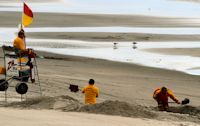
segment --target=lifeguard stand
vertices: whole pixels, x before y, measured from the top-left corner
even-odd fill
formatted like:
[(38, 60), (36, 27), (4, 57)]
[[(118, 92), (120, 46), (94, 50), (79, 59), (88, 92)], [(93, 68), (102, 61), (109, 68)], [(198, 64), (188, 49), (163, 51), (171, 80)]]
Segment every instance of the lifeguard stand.
[(29, 91), (29, 94), (37, 94), (42, 95), (41, 87), (40, 82), (37, 65), (36, 59), (36, 55), (32, 49), (23, 50), (19, 50), (15, 48), (8, 46), (2, 46), (4, 57), (4, 64), (5, 74), (4, 72), (5, 77), (2, 79), (0, 79), (0, 92), (5, 92), (5, 99), (6, 103), (8, 99), (8, 90), (13, 87), (14, 87), (17, 94), (21, 95), (21, 101), (24, 94), (26, 99), (27, 98), (27, 94)]

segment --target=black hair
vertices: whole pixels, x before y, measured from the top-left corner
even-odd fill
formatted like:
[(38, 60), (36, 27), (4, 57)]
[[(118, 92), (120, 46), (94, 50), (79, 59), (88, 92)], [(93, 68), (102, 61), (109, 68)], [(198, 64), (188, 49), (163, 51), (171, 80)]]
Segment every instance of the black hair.
[(89, 84), (93, 85), (95, 83), (94, 79), (90, 79), (89, 82)]
[(162, 92), (166, 92), (167, 90), (167, 88), (166, 87), (162, 87), (161, 90)]
[(23, 35), (24, 35), (24, 32), (23, 31), (19, 31), (18, 34), (18, 36)]

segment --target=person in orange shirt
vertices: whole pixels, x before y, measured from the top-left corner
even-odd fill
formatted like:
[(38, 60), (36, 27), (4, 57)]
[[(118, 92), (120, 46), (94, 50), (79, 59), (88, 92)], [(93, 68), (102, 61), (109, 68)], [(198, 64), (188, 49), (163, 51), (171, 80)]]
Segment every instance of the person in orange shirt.
[(158, 109), (161, 111), (168, 111), (169, 106), (168, 103), (168, 97), (169, 97), (178, 104), (180, 104), (179, 100), (177, 99), (171, 91), (172, 90), (170, 90), (165, 87), (161, 87), (163, 88), (159, 88), (154, 91), (153, 98), (157, 101), (158, 105)]
[(31, 81), (34, 82), (34, 79), (32, 77), (32, 71), (31, 73), (33, 66), (31, 60), (31, 58), (35, 58), (36, 56), (36, 55), (33, 51), (32, 49), (26, 49), (25, 38), (25, 33), (23, 29), (21, 29), (18, 33), (18, 37), (14, 40), (13, 45), (13, 46), (15, 49), (15, 53), (19, 56), (18, 60), (18, 64), (19, 66), (26, 65), (27, 65), (31, 68), (27, 70), (26, 73), (27, 77), (29, 74), (31, 77)]
[(92, 79), (90, 79), (89, 82), (89, 84), (83, 88), (82, 93), (86, 94), (85, 95), (85, 104), (96, 104), (96, 99), (99, 95), (99, 90), (95, 85), (94, 87), (95, 81)]
[(16, 53), (16, 54), (20, 54), (21, 56), (26, 55), (24, 56), (35, 57), (36, 55), (33, 51), (33, 50), (29, 48), (27, 49), (26, 50), (25, 37), (25, 33), (23, 29), (21, 29), (18, 33), (18, 37), (14, 40), (13, 45), (13, 46), (16, 50), (15, 49)]
[(21, 50), (25, 50), (26, 49), (24, 39), (25, 41), (25, 34), (23, 30), (20, 30), (18, 33), (18, 37), (14, 40), (13, 45), (14, 48)]

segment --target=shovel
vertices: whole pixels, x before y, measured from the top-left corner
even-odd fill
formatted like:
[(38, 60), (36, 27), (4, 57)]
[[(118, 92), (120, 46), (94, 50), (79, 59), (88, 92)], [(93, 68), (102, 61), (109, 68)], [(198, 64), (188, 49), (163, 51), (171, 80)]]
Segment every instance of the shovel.
[[(187, 98), (185, 98), (185, 99), (181, 101), (181, 105), (185, 105), (190, 103), (190, 100)], [(167, 102), (170, 103), (177, 103), (175, 102)]]
[(184, 98), (186, 99), (182, 100), (181, 104), (184, 105), (189, 104), (190, 100), (188, 98)]

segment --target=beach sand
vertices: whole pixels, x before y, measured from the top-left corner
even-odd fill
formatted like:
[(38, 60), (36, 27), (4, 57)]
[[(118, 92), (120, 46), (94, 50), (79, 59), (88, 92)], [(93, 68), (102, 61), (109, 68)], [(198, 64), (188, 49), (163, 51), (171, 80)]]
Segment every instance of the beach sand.
[[(118, 115), (128, 117), (138, 118), (138, 115), (143, 114), (139, 118), (144, 118), (160, 120), (169, 120), (183, 122), (192, 122), (200, 124), (199, 115), (200, 110), (199, 106), (200, 102), (199, 83), (200, 80), (198, 76), (189, 75), (179, 72), (160, 69), (146, 67), (133, 64), (122, 63), (88, 58), (69, 56), (65, 56), (42, 52), (38, 52), (37, 54), (46, 58), (41, 59), (37, 59), (42, 90), (43, 96), (47, 97), (53, 97), (53, 101), (41, 99), (41, 103), (31, 100), (31, 105), (26, 108), (31, 109), (57, 109), (51, 106), (58, 106), (58, 108), (66, 108), (60, 110), (64, 111), (67, 110), (72, 111), (76, 110), (72, 107), (80, 107), (83, 103), (83, 95), (80, 93), (73, 93), (68, 90), (69, 84), (74, 84), (79, 85), (80, 89), (87, 84), (89, 78), (93, 78), (96, 80), (96, 84), (100, 89), (100, 96), (97, 100), (99, 105), (95, 108), (84, 108), (82, 112), (91, 113), (113, 115)], [(169, 88), (174, 92), (178, 99), (182, 100), (187, 97), (191, 100), (190, 106), (179, 106), (175, 104), (170, 104), (174, 110), (172, 111), (179, 114), (167, 113), (160, 113), (156, 111), (156, 102), (152, 98), (152, 94), (155, 89), (162, 86), (165, 86)], [(56, 101), (57, 97), (64, 96), (62, 95), (71, 97), (77, 100), (79, 103), (72, 104), (67, 100), (62, 100)], [(25, 108), (26, 102), (18, 103), (19, 102), (9, 105), (13, 108)], [(106, 102), (107, 100), (124, 102), (124, 104)], [(3, 60), (1, 57), (0, 62), (3, 65)], [(138, 109), (132, 109), (136, 106), (139, 106)], [(147, 111), (151, 115), (146, 117), (147, 113)], [(130, 103), (133, 107), (127, 107)], [(5, 96), (2, 92), (1, 97)], [(137, 114), (135, 115), (131, 115), (135, 113)], [(145, 111), (141, 110), (145, 109)]]
[[(5, 125), (36, 125), (74, 125), (74, 123), (77, 125), (122, 125), (167, 125), (195, 125), (190, 123), (192, 122), (200, 124), (199, 106), (200, 102), (200, 94), (199, 90), (200, 86), (200, 80), (199, 76), (195, 76), (175, 71), (166, 70), (141, 66), (140, 65), (124, 63), (88, 58), (72, 56), (66, 56), (42, 52), (38, 52), (36, 54), (45, 58), (37, 58), (38, 66), (43, 96), (48, 99), (35, 100), (31, 99), (31, 102), (20, 102), (6, 105), (8, 108), (0, 108), (1, 118), (0, 124)], [(42, 27), (53, 26), (55, 27), (92, 26), (156, 26), (160, 27), (173, 26), (191, 26), (191, 24), (183, 24), (179, 21), (172, 19), (167, 20), (158, 18), (137, 16), (135, 17), (126, 16), (114, 17), (110, 15), (102, 15), (56, 14), (39, 13), (36, 18), (33, 27)], [(174, 111), (170, 113), (156, 111), (156, 102), (152, 99), (152, 94), (155, 89), (162, 86), (166, 86), (174, 92), (178, 99), (182, 100), (188, 97), (191, 101), (190, 106), (181, 106), (174, 104), (170, 104)], [(80, 89), (87, 84), (90, 78), (95, 79), (97, 85), (100, 89), (100, 96), (97, 100), (98, 104), (95, 106), (87, 108), (87, 106), (79, 107), (83, 105), (83, 94), (70, 92), (68, 88), (70, 84), (74, 84), (79, 85)], [(13, 13), (9, 12), (5, 14), (0, 12), (1, 19), (0, 27), (16, 27), (17, 21), (12, 19), (16, 18), (19, 13)], [(114, 115), (132, 117), (132, 118), (77, 113), (67, 113), (55, 111), (50, 111), (49, 109), (56, 109), (64, 111), (76, 111), (87, 113)], [(76, 39), (85, 40), (99, 40), (90, 36), (85, 38), (79, 35), (83, 33), (68, 33)], [(34, 33), (36, 34), (29, 34), (37, 38), (51, 38), (52, 34), (44, 34)], [(62, 38), (61, 36), (68, 38), (65, 33), (54, 35), (52, 38)], [(3, 59), (2, 50), (0, 50), (0, 65), (3, 66)], [(115, 41), (118, 38), (112, 38), (110, 39), (105, 37), (103, 40)], [(48, 109), (43, 111), (33, 110), (34, 109)], [(4, 92), (2, 92), (0, 97), (4, 97)], [(192, 24), (192, 26), (199, 26), (199, 24)], [(66, 98), (60, 97), (64, 95), (68, 97)], [(93, 120), (89, 124), (85, 122)], [(28, 108), (23, 106), (29, 104)], [(32, 110), (23, 110), (26, 108), (31, 109)], [(97, 32), (95, 36), (99, 37)], [(103, 36), (107, 36), (106, 32)], [(127, 40), (125, 36), (123, 40)], [(72, 102), (74, 98), (76, 102)], [(77, 107), (75, 110), (73, 106)], [(18, 113), (24, 113), (19, 115)], [(147, 117), (144, 115), (150, 115)]]
[[(1, 121), (0, 124), (2, 125), (11, 126), (15, 125), (26, 126), (54, 126), (60, 125), (59, 126), (109, 126), (114, 126), (118, 125), (129, 126), (135, 125), (140, 126), (153, 126), (157, 125), (168, 126), (168, 125), (173, 126), (187, 125), (188, 126), (195, 126), (195, 124), (193, 123), (189, 123), (181, 122), (183, 123), (178, 122), (166, 121), (162, 121), (146, 119), (134, 118), (130, 118), (115, 116), (111, 116), (92, 114), (77, 113), (73, 112), (67, 113), (56, 111), (48, 110), (24, 110), (8, 109), (4, 109), (0, 108)], [(19, 116), (14, 116), (17, 115)]]

